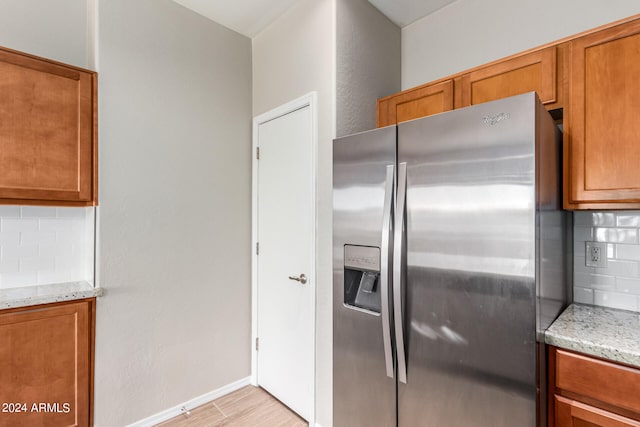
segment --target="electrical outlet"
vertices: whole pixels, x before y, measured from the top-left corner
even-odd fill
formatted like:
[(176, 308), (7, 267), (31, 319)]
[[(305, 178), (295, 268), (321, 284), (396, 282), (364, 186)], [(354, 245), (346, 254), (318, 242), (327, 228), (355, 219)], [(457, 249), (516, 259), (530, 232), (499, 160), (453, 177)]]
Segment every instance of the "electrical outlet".
[(586, 242), (585, 247), (585, 262), (586, 266), (597, 267), (602, 268), (607, 266), (607, 244), (599, 242)]

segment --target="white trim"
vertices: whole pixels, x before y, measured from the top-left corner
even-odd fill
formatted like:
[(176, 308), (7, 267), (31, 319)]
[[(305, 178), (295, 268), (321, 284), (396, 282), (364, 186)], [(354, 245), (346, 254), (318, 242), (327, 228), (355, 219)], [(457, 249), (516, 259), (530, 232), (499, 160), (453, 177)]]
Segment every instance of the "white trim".
[(93, 286), (96, 288), (100, 288), (101, 281), (100, 280), (101, 275), (100, 268), (100, 239), (100, 213), (99, 206), (94, 206), (93, 209), (93, 234), (94, 232), (93, 241)]
[(313, 350), (312, 348), (314, 370), (311, 374), (312, 388), (313, 392), (312, 413), (308, 425), (315, 425), (316, 409), (316, 379), (317, 365), (316, 344), (317, 330), (316, 326), (317, 300), (317, 256), (316, 252), (317, 238), (317, 170), (318, 136), (317, 113), (317, 93), (314, 91), (253, 118), (252, 153), (252, 244), (251, 248), (252, 258), (252, 270), (251, 274), (252, 286), (252, 309), (251, 356), (251, 384), (257, 387), (257, 353), (255, 347), (258, 328), (257, 285), (257, 262), (256, 247), (258, 235), (257, 223), (258, 219), (258, 208), (257, 203), (258, 191), (258, 162), (256, 158), (256, 150), (258, 146), (258, 129), (259, 125), (305, 107), (310, 107), (312, 140), (311, 156), (312, 168), (311, 188), (312, 208), (312, 224), (314, 224), (313, 234), (311, 240), (311, 261), (310, 284), (313, 288), (312, 301), (313, 313), (312, 318), (313, 340)]
[(98, 71), (99, 65), (99, 0), (87, 0), (87, 67), (94, 71)]
[[(92, 70), (98, 72), (99, 70), (99, 0), (87, 0), (87, 67)], [(100, 218), (99, 205), (93, 206), (93, 264), (92, 268), (93, 270), (92, 285), (96, 288), (100, 288), (100, 229)], [(99, 141), (101, 135), (97, 135)]]
[(151, 427), (180, 415), (183, 413), (183, 408), (190, 410), (210, 402), (250, 384), (250, 377), (246, 377), (227, 385), (182, 403), (144, 419), (128, 425), (127, 427)]

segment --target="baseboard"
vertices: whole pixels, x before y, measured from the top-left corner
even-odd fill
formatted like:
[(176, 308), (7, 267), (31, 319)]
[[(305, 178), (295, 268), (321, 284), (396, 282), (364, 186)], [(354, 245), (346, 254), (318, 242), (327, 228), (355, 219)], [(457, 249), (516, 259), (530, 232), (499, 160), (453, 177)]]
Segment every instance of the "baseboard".
[(136, 422), (128, 425), (127, 427), (150, 427), (175, 417), (183, 413), (182, 408), (186, 408), (186, 410), (190, 410), (219, 398), (252, 383), (249, 376), (217, 389), (199, 396), (168, 409)]

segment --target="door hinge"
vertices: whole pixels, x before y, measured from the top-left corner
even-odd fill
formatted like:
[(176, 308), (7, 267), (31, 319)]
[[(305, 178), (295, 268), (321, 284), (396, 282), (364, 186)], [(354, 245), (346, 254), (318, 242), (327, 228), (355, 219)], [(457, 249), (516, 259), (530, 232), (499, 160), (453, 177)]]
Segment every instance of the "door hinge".
[(259, 160), (260, 158), (260, 151), (259, 147), (256, 147), (256, 159)]
[(256, 255), (259, 255), (259, 242), (256, 242)]
[(255, 350), (258, 351), (259, 349), (259, 339), (260, 338), (256, 337), (255, 344)]

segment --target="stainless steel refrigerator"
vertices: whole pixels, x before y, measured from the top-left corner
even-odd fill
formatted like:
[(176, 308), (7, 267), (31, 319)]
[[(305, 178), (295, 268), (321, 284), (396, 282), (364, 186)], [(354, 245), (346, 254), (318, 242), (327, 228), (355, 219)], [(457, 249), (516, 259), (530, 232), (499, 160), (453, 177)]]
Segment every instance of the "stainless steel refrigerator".
[(568, 296), (566, 259), (571, 245), (571, 218), (561, 209), (560, 132), (534, 92), (341, 138), (334, 140), (333, 215), (333, 397), (334, 427), (444, 426), (451, 427), (545, 426), (545, 365), (542, 333), (566, 304)]

